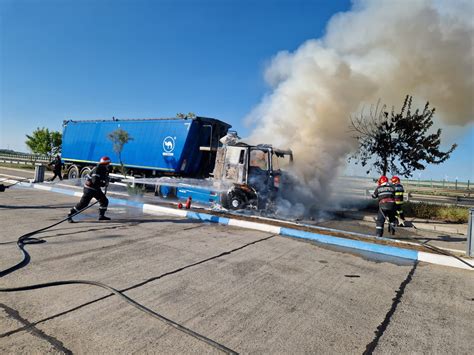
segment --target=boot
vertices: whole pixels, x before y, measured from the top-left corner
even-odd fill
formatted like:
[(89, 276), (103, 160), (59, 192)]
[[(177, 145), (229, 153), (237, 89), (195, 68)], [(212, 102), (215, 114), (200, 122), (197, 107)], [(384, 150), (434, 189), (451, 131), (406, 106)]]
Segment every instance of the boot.
[(99, 217), (98, 219), (99, 221), (110, 220), (110, 218), (105, 216), (105, 211), (107, 210), (103, 209), (100, 209), (99, 212)]
[(75, 211), (74, 209), (71, 209), (69, 214), (67, 215), (67, 219), (68, 223), (74, 223), (74, 220), (72, 219), (72, 215), (74, 215)]

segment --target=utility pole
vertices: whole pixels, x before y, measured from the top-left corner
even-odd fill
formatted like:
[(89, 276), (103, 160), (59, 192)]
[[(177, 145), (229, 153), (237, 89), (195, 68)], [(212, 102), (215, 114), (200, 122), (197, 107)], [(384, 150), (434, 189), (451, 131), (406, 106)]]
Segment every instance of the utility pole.
[(467, 235), (467, 248), (466, 252), (467, 256), (472, 257), (474, 256), (474, 208), (469, 209), (469, 219)]

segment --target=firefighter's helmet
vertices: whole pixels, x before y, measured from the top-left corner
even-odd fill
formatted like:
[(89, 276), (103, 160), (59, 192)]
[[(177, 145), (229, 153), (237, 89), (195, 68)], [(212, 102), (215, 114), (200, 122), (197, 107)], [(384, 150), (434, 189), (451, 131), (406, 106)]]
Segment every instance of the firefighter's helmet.
[(398, 176), (394, 176), (391, 178), (391, 182), (395, 184), (399, 184), (400, 182), (400, 178)]
[(388, 182), (388, 178), (385, 176), (380, 176), (380, 178), (378, 180), (378, 184), (379, 186), (384, 184)]
[(111, 163), (109, 162), (111, 162), (109, 157), (108, 156), (105, 156), (101, 157), (101, 158), (99, 162), (100, 165), (107, 165)]

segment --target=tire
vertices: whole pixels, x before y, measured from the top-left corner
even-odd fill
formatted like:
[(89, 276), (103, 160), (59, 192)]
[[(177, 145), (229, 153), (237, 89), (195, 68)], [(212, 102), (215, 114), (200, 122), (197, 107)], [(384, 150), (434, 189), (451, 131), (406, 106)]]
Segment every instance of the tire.
[(221, 203), (224, 208), (231, 210), (239, 210), (245, 208), (247, 204), (247, 200), (244, 194), (234, 190), (227, 193), (222, 194), (221, 197)]
[(72, 165), (69, 169), (67, 175), (69, 180), (70, 179), (78, 179), (80, 175), (79, 174), (79, 169), (76, 165)]
[(81, 179), (85, 179), (86, 175), (88, 175), (91, 171), (92, 170), (88, 167), (85, 167), (80, 171), (80, 175)]

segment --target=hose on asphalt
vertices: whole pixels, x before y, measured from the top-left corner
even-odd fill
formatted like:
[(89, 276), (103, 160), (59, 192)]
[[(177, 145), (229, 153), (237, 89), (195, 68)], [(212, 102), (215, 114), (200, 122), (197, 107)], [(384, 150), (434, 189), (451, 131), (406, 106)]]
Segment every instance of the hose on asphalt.
[(66, 221), (71, 217), (73, 217), (92, 207), (99, 202), (97, 201), (75, 213), (74, 214), (63, 219), (50, 225), (36, 230), (25, 234), (18, 238), (17, 243), (18, 248), (22, 251), (23, 255), (23, 260), (17, 264), (7, 269), (0, 271), (0, 278), (5, 276), (27, 265), (30, 260), (30, 256), (26, 250), (25, 251), (25, 246), (31, 244), (38, 244), (43, 243), (46, 241), (41, 239), (36, 238), (32, 238), (32, 236), (42, 232), (58, 225)]
[[(217, 342), (181, 325), (142, 305), (124, 294), (118, 290), (103, 283), (95, 281), (81, 280), (67, 280), (63, 281), (58, 281), (11, 288), (0, 288), (0, 292), (13, 292), (33, 290), (37, 289), (64, 285), (77, 284), (82, 284), (98, 286), (110, 291), (124, 300), (131, 305), (149, 315), (162, 321), (166, 324), (191, 336), (227, 354), (238, 354), (238, 353)], [(71, 215), (57, 222), (50, 225), (25, 234), (19, 237), (17, 241), (17, 246), (22, 252), (24, 257), (22, 261), (6, 270), (0, 271), (0, 278), (5, 276), (27, 265), (30, 260), (30, 255), (25, 249), (25, 245), (45, 243), (45, 240), (31, 237), (47, 230), (64, 222), (97, 204), (98, 200), (91, 204)], [(107, 185), (104, 192), (107, 193)]]
[(0, 288), (0, 292), (11, 292), (26, 291), (49, 287), (62, 286), (60, 285), (83, 284), (101, 287), (109, 291), (123, 299), (127, 303), (153, 317), (162, 321), (166, 324), (195, 338), (206, 343), (211, 346), (225, 353), (234, 355), (238, 353), (215, 341), (179, 324), (144, 306), (127, 296), (118, 290), (100, 282), (84, 280), (67, 280), (63, 281), (58, 281), (11, 288)]
[[(460, 257), (448, 251), (441, 248), (424, 243), (416, 242), (418, 241), (413, 241), (413, 243), (417, 244), (427, 249), (438, 252), (439, 253), (456, 259), (471, 268), (474, 268), (474, 265), (471, 264)], [(379, 208), (380, 212), (381, 212), (385, 220), (387, 218), (381, 209)], [(393, 224), (392, 226), (393, 234), (395, 233)], [(390, 223), (389, 221), (389, 225), (390, 227)], [(413, 228), (417, 229), (416, 227)]]
[(416, 243), (426, 248), (437, 252), (444, 255), (452, 257), (456, 259), (469, 267), (474, 269), (474, 265), (469, 263), (460, 257), (448, 251), (438, 247), (424, 243)]
[[(78, 211), (71, 215), (69, 215), (65, 218), (48, 226), (41, 228), (25, 234), (19, 237), (17, 241), (17, 245), (23, 254), (23, 260), (11, 267), (4, 270), (0, 271), (0, 278), (1, 278), (27, 265), (30, 260), (30, 254), (26, 251), (25, 246), (31, 244), (38, 244), (46, 242), (41, 239), (36, 238), (32, 238), (32, 236), (47, 230), (60, 224), (66, 221), (90, 208), (98, 203), (100, 201), (95, 201), (95, 202)], [(22, 181), (22, 179), (14, 184), (8, 187), (13, 186)], [(107, 192), (107, 188), (106, 186), (104, 193), (105, 195)]]

